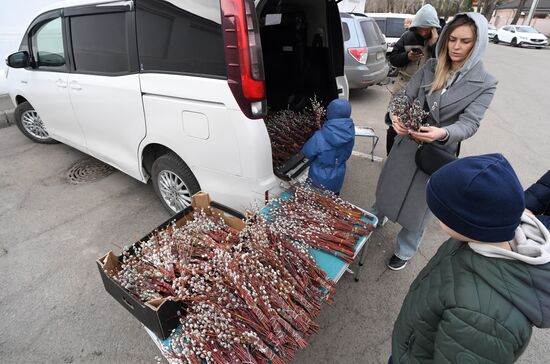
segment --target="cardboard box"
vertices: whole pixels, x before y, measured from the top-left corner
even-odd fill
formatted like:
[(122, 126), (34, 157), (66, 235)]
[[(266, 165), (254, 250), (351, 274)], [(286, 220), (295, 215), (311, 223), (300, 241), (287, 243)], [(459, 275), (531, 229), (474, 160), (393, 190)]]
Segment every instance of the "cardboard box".
[[(111, 278), (114, 273), (120, 270), (122, 258), (111, 251), (96, 261), (106, 291), (142, 323), (160, 338), (166, 339), (179, 324), (179, 317), (185, 314), (186, 307), (183, 302), (164, 299), (157, 299), (143, 302)], [(203, 208), (210, 214), (219, 214), (230, 227), (240, 230), (244, 227), (243, 215), (235, 210), (210, 200), (209, 195), (203, 191), (193, 195), (192, 205), (169, 219), (152, 231), (163, 230), (175, 220), (178, 227), (193, 219), (193, 210)], [(152, 232), (130, 247), (130, 252), (143, 241), (147, 241)]]

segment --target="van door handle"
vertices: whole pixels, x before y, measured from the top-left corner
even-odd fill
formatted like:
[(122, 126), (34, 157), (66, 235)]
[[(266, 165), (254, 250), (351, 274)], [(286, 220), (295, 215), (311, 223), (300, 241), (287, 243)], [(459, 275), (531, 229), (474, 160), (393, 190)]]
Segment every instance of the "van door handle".
[(56, 85), (61, 88), (65, 88), (67, 87), (67, 83), (60, 79), (59, 78), (56, 82)]
[(82, 89), (82, 87), (77, 83), (79, 82), (74, 81), (72, 83), (71, 81), (70, 87), (71, 89), (76, 90), (78, 91)]

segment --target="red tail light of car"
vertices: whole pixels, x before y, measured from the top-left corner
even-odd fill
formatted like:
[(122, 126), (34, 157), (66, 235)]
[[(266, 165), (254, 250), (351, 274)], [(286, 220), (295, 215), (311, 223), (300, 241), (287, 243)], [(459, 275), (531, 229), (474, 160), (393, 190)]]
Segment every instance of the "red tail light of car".
[(258, 21), (255, 12), (254, 0), (221, 0), (222, 20), (222, 29), (224, 33), (224, 40), (228, 80), (228, 84), (242, 111), (250, 118), (261, 118), (265, 115), (267, 107), (264, 68)]
[(366, 47), (363, 47), (359, 48), (349, 48), (347, 49), (349, 54), (358, 62), (362, 64), (366, 64), (368, 56), (368, 48)]

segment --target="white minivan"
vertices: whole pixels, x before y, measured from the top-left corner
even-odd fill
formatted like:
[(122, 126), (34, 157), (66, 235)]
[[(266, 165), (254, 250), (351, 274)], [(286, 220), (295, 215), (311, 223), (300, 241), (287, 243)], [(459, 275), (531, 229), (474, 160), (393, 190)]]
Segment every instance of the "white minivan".
[(49, 143), (59, 141), (93, 156), (146, 183), (150, 179), (163, 205), (174, 213), (186, 207), (192, 194), (201, 189), (209, 192), (214, 200), (242, 211), (251, 202), (280, 192), (283, 183), (303, 173), (303, 158), (295, 158), (283, 168), (273, 169), (270, 141), (264, 122), (267, 113), (289, 108), (299, 111), (313, 95), (326, 106), (333, 99), (347, 96), (348, 88), (344, 73), (344, 56), (341, 25), (337, 3), (333, 0), (163, 0), (100, 1), (68, 1), (51, 6), (32, 21), (17, 52), (8, 57), (8, 90), (16, 106), (16, 123), (25, 135), (36, 142)]

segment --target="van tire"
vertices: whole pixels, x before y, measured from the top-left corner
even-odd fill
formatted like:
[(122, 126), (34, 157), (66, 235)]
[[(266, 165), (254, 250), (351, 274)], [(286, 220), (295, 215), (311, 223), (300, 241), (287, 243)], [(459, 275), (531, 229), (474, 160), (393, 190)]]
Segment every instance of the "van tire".
[[(170, 152), (159, 157), (154, 161), (151, 169), (152, 181), (154, 190), (165, 208), (173, 215), (184, 209), (191, 204), (191, 197), (196, 193), (200, 191), (200, 186), (194, 175), (185, 162), (178, 157), (175, 153)], [(182, 182), (183, 186), (179, 186)]]
[(29, 102), (26, 101), (19, 104), (16, 108), (14, 112), (15, 123), (20, 130), (26, 137), (35, 142), (45, 144), (54, 144), (58, 142), (50, 137), (39, 115)]

